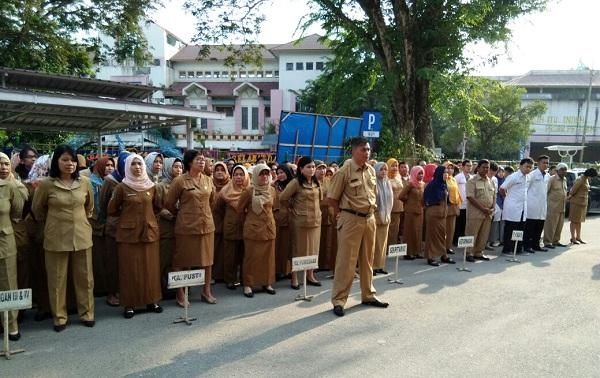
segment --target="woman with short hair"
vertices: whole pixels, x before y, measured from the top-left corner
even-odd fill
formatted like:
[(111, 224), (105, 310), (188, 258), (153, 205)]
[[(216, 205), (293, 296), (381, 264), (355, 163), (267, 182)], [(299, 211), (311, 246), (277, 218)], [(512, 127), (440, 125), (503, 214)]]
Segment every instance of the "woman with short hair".
[(598, 171), (594, 168), (588, 168), (582, 175), (577, 178), (567, 196), (567, 201), (569, 201), (569, 214), (571, 239), (570, 240), (571, 244), (586, 244), (581, 238), (581, 223), (585, 222), (586, 218), (588, 203), (588, 199), (590, 188), (590, 179), (598, 176)]

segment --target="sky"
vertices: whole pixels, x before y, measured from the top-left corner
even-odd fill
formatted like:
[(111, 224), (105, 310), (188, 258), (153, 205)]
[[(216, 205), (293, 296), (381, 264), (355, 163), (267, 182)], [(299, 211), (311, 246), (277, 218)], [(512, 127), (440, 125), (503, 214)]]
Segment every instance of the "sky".
[[(467, 55), (472, 58), (475, 73), (482, 75), (522, 75), (531, 70), (545, 70), (574, 69), (583, 65), (596, 70), (600, 67), (600, 47), (598, 41), (600, 34), (600, 0), (551, 0), (545, 11), (521, 17), (511, 23), (512, 37), (508, 44), (494, 48), (481, 44), (469, 47)], [(299, 0), (273, 0), (273, 5), (264, 9), (266, 19), (260, 39), (263, 44), (287, 43), (299, 37), (301, 33), (295, 29), (300, 19), (308, 10), (307, 2)], [(189, 43), (194, 34), (194, 17), (187, 15), (181, 9), (182, 0), (168, 1), (168, 6), (156, 12), (153, 20)], [(500, 54), (497, 63), (493, 66), (485, 61), (494, 53)], [(307, 32), (323, 34), (321, 28), (315, 27)]]

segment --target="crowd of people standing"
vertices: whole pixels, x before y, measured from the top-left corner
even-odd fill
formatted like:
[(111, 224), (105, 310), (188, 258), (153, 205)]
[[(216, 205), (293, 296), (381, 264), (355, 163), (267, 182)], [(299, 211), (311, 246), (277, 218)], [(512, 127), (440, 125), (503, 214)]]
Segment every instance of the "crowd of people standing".
[[(232, 159), (216, 163), (197, 150), (187, 150), (181, 160), (153, 152), (144, 156), (124, 151), (116, 157), (99, 157), (91, 169), (70, 146), (58, 145), (51, 155), (40, 155), (27, 145), (11, 158), (0, 152), (0, 291), (32, 287), (36, 309), (35, 320), (52, 319), (55, 332), (66, 329), (69, 314), (76, 313), (84, 326), (95, 326), (94, 296), (106, 296), (106, 305), (122, 308), (124, 318), (131, 319), (140, 311), (162, 313), (161, 300), (171, 299), (181, 307), (190, 305), (182, 289), (168, 290), (167, 272), (204, 268), (205, 280), (199, 300), (210, 305), (218, 304), (211, 283), (221, 283), (251, 299), (257, 291), (276, 295), (275, 281), (288, 278), (291, 289), (300, 290), (298, 273), (290, 271), (293, 257), (318, 255), (319, 270), (331, 270), (334, 277), (331, 298), (334, 314), (341, 317), (355, 276), (360, 275), (361, 300), (363, 305), (385, 308), (389, 305), (378, 298), (371, 277), (385, 273), (388, 245), (407, 243), (406, 260), (424, 259), (428, 265), (453, 264), (453, 249), (459, 236), (474, 236), (475, 241), (466, 258), (468, 262), (491, 259), (484, 252), (502, 245), (504, 253), (513, 253), (512, 230), (524, 230), (524, 241), (516, 253), (545, 251), (566, 245), (560, 241), (567, 200), (570, 204), (571, 244), (585, 243), (581, 238), (581, 223), (585, 221), (589, 178), (597, 176), (595, 168), (587, 169), (567, 193), (566, 164), (558, 164), (552, 172), (547, 155), (538, 157), (536, 168), (531, 158), (522, 159), (516, 171), (487, 160), (418, 164), (412, 167), (394, 158), (383, 161), (370, 160), (370, 145), (364, 137), (351, 139), (351, 157), (340, 166), (304, 156), (295, 162), (239, 164)], [(9, 312), (9, 338), (19, 340), (17, 311)], [(306, 284), (321, 287), (314, 270), (307, 270)]]

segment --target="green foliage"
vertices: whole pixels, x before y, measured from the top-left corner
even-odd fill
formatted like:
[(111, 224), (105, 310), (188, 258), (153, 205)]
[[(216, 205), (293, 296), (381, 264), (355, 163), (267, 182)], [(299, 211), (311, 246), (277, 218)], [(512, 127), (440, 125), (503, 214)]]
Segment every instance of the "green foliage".
[[(38, 70), (55, 73), (82, 75), (93, 75), (91, 68), (93, 60), (100, 60), (111, 57), (120, 62), (130, 59), (139, 64), (146, 62), (150, 57), (147, 51), (147, 44), (141, 32), (141, 22), (145, 22), (146, 14), (159, 0), (96, 0), (92, 1), (80, 0), (2, 0), (0, 4), (0, 66)], [(116, 45), (114, 49), (101, 45), (99, 39), (91, 36), (101, 32), (114, 38)]]
[(4, 148), (13, 148), (18, 147), (23, 144), (28, 144), (35, 148), (40, 154), (46, 153), (50, 153), (57, 145), (66, 143), (73, 137), (72, 133), (59, 132), (50, 134), (21, 131), (16, 131), (6, 132), (2, 131), (0, 134), (0, 142)]

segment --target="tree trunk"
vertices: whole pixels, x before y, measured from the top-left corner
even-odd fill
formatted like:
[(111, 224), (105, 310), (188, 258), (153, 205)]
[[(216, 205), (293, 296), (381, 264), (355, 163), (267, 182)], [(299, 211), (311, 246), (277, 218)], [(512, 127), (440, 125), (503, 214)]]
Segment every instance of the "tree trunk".
[(415, 134), (415, 142), (429, 148), (434, 148), (433, 132), (431, 124), (431, 116), (429, 104), (430, 84), (429, 80), (418, 78), (415, 80), (414, 101), (414, 110), (415, 124), (414, 128)]

